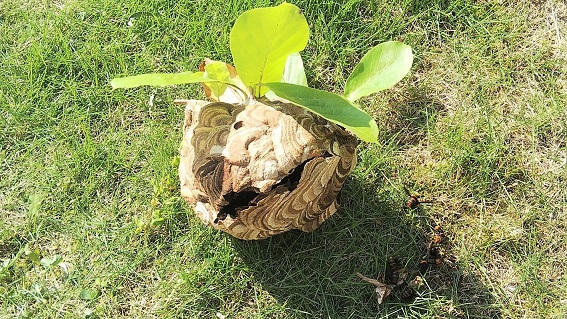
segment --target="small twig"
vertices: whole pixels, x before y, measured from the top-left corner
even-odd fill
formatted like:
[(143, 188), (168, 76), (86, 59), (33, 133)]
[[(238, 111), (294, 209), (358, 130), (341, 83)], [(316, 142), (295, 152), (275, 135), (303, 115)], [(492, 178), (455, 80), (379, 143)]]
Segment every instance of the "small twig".
[(384, 300), (386, 298), (391, 294), (392, 290), (394, 287), (393, 285), (389, 285), (382, 283), (378, 280), (367, 277), (356, 271), (356, 275), (364, 281), (372, 284), (377, 288), (375, 289), (377, 296), (377, 301), (379, 306)]
[(172, 102), (175, 104), (187, 104), (192, 100), (186, 99), (176, 99)]

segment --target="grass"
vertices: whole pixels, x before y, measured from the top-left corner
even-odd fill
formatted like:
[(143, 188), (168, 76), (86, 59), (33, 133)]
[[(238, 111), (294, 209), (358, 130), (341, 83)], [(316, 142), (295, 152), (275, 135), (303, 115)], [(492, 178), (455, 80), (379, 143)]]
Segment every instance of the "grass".
[[(113, 77), (158, 71), (194, 70), (203, 57), (231, 61), (227, 35), (238, 14), (250, 8), (270, 5), (271, 1), (39, 1), (5, 0), (0, 3), (0, 281), (0, 318), (212, 318), (219, 314), (232, 318), (565, 318), (567, 314), (567, 107), (567, 6), (561, 1), (366, 1), (291, 1), (303, 8), (312, 32), (304, 57), (310, 86), (340, 92), (357, 60), (373, 45), (395, 38), (413, 46), (416, 58), (411, 74), (392, 90), (364, 99), (363, 106), (379, 120), (380, 145), (360, 145), (358, 166), (343, 191), (341, 210), (314, 233), (292, 232), (257, 242), (243, 242), (203, 226), (179, 197), (175, 162), (181, 137), (182, 110), (171, 103), (174, 98), (204, 97), (198, 86), (110, 91), (109, 80)], [(411, 268), (419, 262), (435, 225), (440, 225), (447, 235), (447, 253), (456, 257), (456, 264), (432, 268), (424, 275), (425, 283), (414, 300), (402, 301), (393, 298), (378, 307), (372, 286), (359, 280), (355, 271), (377, 279), (384, 272), (388, 257), (395, 256)], [(401, 209), (407, 198), (404, 187), (436, 202), (411, 210)]]

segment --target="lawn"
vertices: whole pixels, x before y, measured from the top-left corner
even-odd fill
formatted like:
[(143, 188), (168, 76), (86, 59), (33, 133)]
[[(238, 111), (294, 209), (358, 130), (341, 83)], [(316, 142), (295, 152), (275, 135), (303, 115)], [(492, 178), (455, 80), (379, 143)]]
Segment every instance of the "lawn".
[[(176, 98), (205, 98), (199, 85), (111, 91), (111, 78), (143, 73), (193, 71), (204, 57), (231, 62), (228, 34), (237, 16), (247, 9), (275, 4), (267, 1), (0, 0), (0, 318), (558, 318), (567, 318), (567, 6), (562, 0), (536, 1), (475, 0), (323, 1), (289, 1), (302, 8), (311, 29), (310, 42), (302, 53), (310, 86), (339, 93), (358, 59), (373, 45), (395, 39), (413, 46), (415, 58), (411, 73), (393, 88), (362, 100), (362, 107), (376, 118), (380, 131), (378, 145), (360, 144), (358, 165), (342, 191), (341, 209), (313, 233), (290, 232), (261, 241), (241, 241), (204, 226), (180, 197), (177, 172), (183, 108), (171, 102)], [(424, 284), (413, 298), (390, 297), (378, 306), (373, 286), (360, 280), (356, 271), (375, 279), (384, 275), (390, 256), (409, 268), (418, 267), (437, 225), (444, 231), (444, 258), (423, 273)], [(404, 189), (433, 202), (413, 209), (404, 208), (408, 196)]]

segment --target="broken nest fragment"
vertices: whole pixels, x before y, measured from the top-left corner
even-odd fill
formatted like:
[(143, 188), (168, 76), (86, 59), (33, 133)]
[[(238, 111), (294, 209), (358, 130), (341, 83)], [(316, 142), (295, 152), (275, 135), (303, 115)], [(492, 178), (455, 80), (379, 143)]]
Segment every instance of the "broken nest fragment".
[(338, 209), (337, 198), (345, 180), (356, 164), (357, 139), (340, 127), (304, 109), (289, 103), (253, 100), (247, 104), (233, 104), (222, 102), (209, 102), (197, 100), (185, 100), (186, 105), (179, 173), (181, 184), (181, 195), (194, 210), (203, 222), (241, 239), (261, 239), (293, 229), (298, 229), (307, 232), (313, 231)]

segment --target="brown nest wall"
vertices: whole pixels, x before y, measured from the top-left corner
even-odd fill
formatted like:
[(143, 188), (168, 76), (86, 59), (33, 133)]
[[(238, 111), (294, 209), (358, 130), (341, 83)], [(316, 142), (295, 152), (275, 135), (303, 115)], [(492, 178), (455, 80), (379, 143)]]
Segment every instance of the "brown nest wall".
[(186, 202), (191, 206), (203, 222), (241, 239), (261, 239), (293, 229), (299, 229), (307, 232), (315, 230), (325, 220), (335, 213), (338, 207), (337, 198), (348, 175), (355, 166), (357, 140), (342, 128), (304, 109), (291, 104), (254, 101), (246, 106), (217, 102), (189, 100), (186, 107), (179, 173), (181, 184), (181, 193)]

